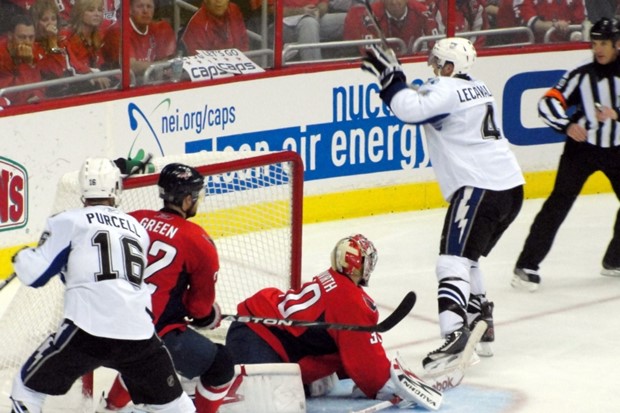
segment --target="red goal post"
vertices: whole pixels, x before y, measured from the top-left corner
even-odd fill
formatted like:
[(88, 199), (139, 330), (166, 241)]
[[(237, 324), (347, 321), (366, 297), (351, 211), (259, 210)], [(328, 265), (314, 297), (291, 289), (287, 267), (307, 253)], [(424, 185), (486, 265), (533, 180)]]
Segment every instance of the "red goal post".
[[(127, 212), (139, 209), (160, 209), (163, 205), (157, 186), (158, 173), (167, 163), (178, 162), (194, 166), (205, 178), (205, 198), (201, 200), (197, 215), (191, 220), (204, 228), (215, 241), (220, 259), (220, 268), (216, 290), (217, 300), (223, 312), (235, 314), (238, 303), (262, 288), (275, 287), (285, 290), (298, 287), (301, 282), (301, 258), (303, 195), (303, 163), (296, 152), (232, 152), (205, 152), (153, 158), (155, 173), (133, 176), (125, 180), (119, 208)], [(37, 289), (20, 286), (13, 299), (0, 319), (0, 334), (2, 345), (0, 356), (0, 411), (7, 404), (11, 381), (18, 368), (47, 335), (54, 331), (62, 317), (63, 287), (57, 276), (44, 287)], [(59, 183), (53, 212), (81, 206), (76, 170), (63, 176)], [(71, 401), (61, 398), (59, 411), (79, 411), (87, 401), (82, 400), (80, 389), (72, 389)], [(214, 341), (223, 341), (228, 325), (225, 323), (210, 336)], [(46, 411), (55, 412), (54, 407), (46, 404)], [(92, 385), (85, 383), (87, 393)], [(68, 405), (79, 404), (74, 410)]]

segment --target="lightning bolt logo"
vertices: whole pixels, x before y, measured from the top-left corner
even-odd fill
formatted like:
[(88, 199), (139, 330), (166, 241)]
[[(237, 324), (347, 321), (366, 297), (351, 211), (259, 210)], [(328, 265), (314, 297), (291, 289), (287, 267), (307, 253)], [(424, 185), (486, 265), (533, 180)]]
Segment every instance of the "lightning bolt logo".
[(455, 222), (460, 231), (459, 238), (459, 242), (461, 242), (463, 238), (465, 230), (467, 226), (469, 220), (467, 217), (470, 207), (468, 204), (472, 194), (474, 188), (467, 187), (463, 192), (463, 196), (458, 205), (455, 218)]

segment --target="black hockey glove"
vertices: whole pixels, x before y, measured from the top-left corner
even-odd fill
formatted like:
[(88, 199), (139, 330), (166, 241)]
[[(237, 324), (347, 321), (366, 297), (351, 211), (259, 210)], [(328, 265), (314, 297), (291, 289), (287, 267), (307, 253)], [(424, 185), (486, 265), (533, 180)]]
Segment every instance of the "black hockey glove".
[(381, 84), (383, 90), (387, 88), (395, 81), (402, 81), (406, 82), (406, 78), (399, 61), (391, 48), (386, 50), (378, 45), (374, 44), (369, 47), (368, 55), (362, 59), (361, 69), (366, 71), (376, 76)]
[(142, 174), (146, 173), (146, 169), (147, 165), (138, 160), (133, 159), (129, 158), (125, 159), (126, 158), (119, 158), (113, 161), (120, 171), (122, 175), (127, 175)]
[(221, 323), (222, 318), (220, 306), (215, 302), (213, 304), (211, 313), (207, 316), (203, 318), (197, 319), (189, 319), (190, 324), (194, 327), (202, 329), (208, 329), (212, 330), (218, 327)]
[(145, 155), (144, 151), (140, 149), (134, 158), (119, 158), (113, 161), (120, 171), (122, 175), (126, 175), (143, 174), (150, 173), (154, 172), (154, 167), (152, 163), (150, 163), (152, 156), (151, 154)]

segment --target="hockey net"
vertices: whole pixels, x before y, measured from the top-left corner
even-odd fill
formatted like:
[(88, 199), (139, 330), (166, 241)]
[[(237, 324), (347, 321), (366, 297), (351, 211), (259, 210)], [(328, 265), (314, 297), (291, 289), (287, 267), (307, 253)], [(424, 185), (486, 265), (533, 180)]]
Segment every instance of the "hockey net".
[[(216, 287), (217, 301), (225, 314), (236, 314), (236, 305), (263, 287), (275, 287), (285, 290), (299, 285), (301, 265), (301, 241), (303, 186), (303, 165), (298, 155), (293, 152), (201, 152), (196, 154), (187, 154), (152, 159), (156, 173), (134, 176), (125, 180), (120, 206), (125, 212), (140, 209), (159, 209), (163, 206), (157, 188), (158, 173), (167, 163), (178, 162), (194, 166), (205, 177), (206, 195), (200, 204), (197, 215), (191, 219), (205, 229), (216, 243), (220, 261), (220, 269)], [(45, 286), (37, 289), (20, 286), (0, 321), (0, 340), (2, 344), (0, 354), (0, 413), (8, 401), (12, 378), (26, 359), (49, 334), (55, 331), (62, 317), (64, 287), (57, 276)], [(53, 210), (56, 212), (81, 206), (76, 171), (65, 175), (59, 183)], [(72, 400), (55, 401), (62, 406), (62, 411), (93, 411), (84, 407), (84, 400), (73, 393)], [(208, 335), (215, 341), (223, 342), (228, 324), (224, 324)], [(79, 394), (82, 387), (77, 384), (71, 392)], [(74, 408), (68, 404), (79, 405)]]

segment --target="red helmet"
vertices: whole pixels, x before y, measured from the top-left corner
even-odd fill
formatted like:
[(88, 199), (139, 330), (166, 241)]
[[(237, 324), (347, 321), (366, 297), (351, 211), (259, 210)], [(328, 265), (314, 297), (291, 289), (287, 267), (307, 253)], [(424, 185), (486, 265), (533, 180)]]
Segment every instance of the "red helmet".
[(355, 275), (361, 275), (361, 279), (358, 285), (367, 286), (369, 281), (370, 276), (374, 269), (377, 261), (377, 252), (373, 243), (361, 234), (358, 234), (341, 239), (337, 242), (331, 254), (332, 269), (340, 273), (348, 276)]

